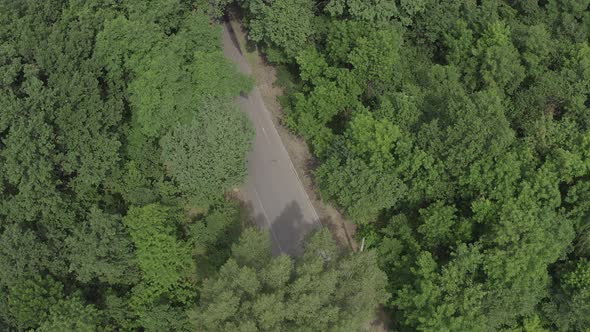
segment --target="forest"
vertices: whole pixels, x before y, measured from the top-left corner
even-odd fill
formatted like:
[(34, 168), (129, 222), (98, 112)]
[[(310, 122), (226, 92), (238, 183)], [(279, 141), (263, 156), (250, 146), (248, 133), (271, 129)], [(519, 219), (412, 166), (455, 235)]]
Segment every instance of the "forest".
[[(590, 332), (590, 0), (0, 0), (0, 331), (366, 331), (380, 304), (392, 331), (570, 331)], [(356, 240), (366, 239), (365, 251), (353, 252), (336, 244), (327, 229), (309, 235), (302, 257), (272, 256), (269, 233), (251, 227), (250, 217), (230, 194), (246, 177), (246, 157), (255, 135), (252, 125), (232, 100), (254, 88), (254, 79), (241, 74), (223, 55), (221, 19), (228, 12), (241, 18), (251, 42), (277, 70), (285, 116), (284, 125), (306, 141), (315, 158), (314, 179), (322, 198), (340, 209), (358, 228)]]
[[(286, 113), (285, 124), (308, 143), (320, 165), (313, 172), (322, 197), (338, 206), (360, 229), (357, 240), (365, 236), (368, 246), (376, 252), (379, 266), (387, 275), (389, 298), (385, 304), (394, 331), (590, 331), (590, 130), (590, 0), (568, 0), (236, 0), (251, 38), (279, 70), (279, 80), (287, 95), (281, 99)], [(226, 0), (214, 2), (220, 9), (229, 4)]]
[(309, 237), (304, 256), (293, 258), (286, 256), (272, 257), (269, 234), (253, 229), (239, 202), (227, 194), (242, 183), (246, 174), (246, 156), (255, 133), (246, 115), (233, 102), (233, 98), (252, 89), (253, 79), (240, 74), (223, 55), (221, 27), (206, 1), (147, 0), (0, 0), (0, 331), (296, 331), (361, 329), (373, 316), (375, 307), (388, 299), (386, 275), (378, 268), (376, 252), (353, 254), (337, 246), (326, 230)]

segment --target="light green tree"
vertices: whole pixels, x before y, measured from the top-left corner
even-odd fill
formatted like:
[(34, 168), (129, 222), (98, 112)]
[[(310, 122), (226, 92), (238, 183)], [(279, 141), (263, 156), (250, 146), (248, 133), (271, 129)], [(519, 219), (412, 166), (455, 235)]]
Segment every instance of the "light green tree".
[(168, 296), (172, 301), (187, 302), (191, 300), (191, 291), (195, 290), (194, 281), (189, 279), (194, 272), (195, 266), (188, 244), (177, 239), (175, 235), (178, 221), (178, 213), (175, 209), (156, 204), (151, 204), (141, 208), (132, 207), (123, 219), (124, 223), (128, 227), (131, 238), (136, 249), (137, 263), (141, 272), (141, 280), (132, 288), (131, 306), (142, 319), (148, 319), (150, 310), (162, 296)]
[(248, 17), (249, 37), (256, 42), (264, 42), (268, 47), (266, 50), (270, 59), (276, 62), (287, 62), (296, 56), (298, 52), (307, 45), (310, 37), (314, 31), (314, 2), (309, 0), (279, 0), (275, 1), (261, 0), (240, 0), (239, 3), (248, 10)]
[(297, 331), (312, 330), (340, 330), (361, 328), (371, 319), (377, 305), (387, 300), (387, 295), (384, 291), (386, 280), (384, 274), (379, 270), (373, 253), (346, 253), (337, 248), (328, 231), (321, 231), (311, 237), (307, 243), (303, 257), (294, 260), (284, 255), (272, 258), (270, 254), (270, 241), (268, 234), (252, 230), (246, 230), (238, 243), (233, 248), (233, 257), (221, 268), (218, 276), (205, 282), (199, 307), (194, 312), (193, 319), (199, 328), (212, 331), (220, 331), (228, 329), (244, 331), (264, 331), (287, 330)]
[(217, 100), (210, 100), (201, 106), (196, 118), (187, 123), (177, 125), (166, 135), (161, 139), (162, 153), (162, 162), (180, 190), (191, 200), (198, 204), (202, 204), (241, 183), (246, 175), (246, 154), (249, 150), (253, 136), (253, 130), (244, 113), (239, 112), (237, 108), (231, 103)]

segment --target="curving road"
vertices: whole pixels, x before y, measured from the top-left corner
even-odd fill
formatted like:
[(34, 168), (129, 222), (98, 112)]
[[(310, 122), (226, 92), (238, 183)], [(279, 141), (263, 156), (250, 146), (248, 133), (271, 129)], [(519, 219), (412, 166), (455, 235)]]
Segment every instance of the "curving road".
[[(257, 87), (247, 96), (239, 96), (237, 101), (242, 111), (248, 114), (256, 130), (256, 135), (252, 150), (248, 156), (248, 174), (247, 181), (242, 190), (244, 198), (251, 207), (254, 214), (256, 224), (260, 227), (269, 229), (272, 237), (273, 254), (278, 255), (283, 253), (294, 256), (302, 254), (302, 240), (312, 230), (321, 226), (318, 216), (306, 193), (272, 120), (271, 116), (264, 104)], [(251, 74), (251, 70), (247, 61), (240, 52), (237, 41), (230, 24), (226, 22), (224, 26), (223, 43), (225, 56), (239, 66), (240, 71), (247, 74)]]

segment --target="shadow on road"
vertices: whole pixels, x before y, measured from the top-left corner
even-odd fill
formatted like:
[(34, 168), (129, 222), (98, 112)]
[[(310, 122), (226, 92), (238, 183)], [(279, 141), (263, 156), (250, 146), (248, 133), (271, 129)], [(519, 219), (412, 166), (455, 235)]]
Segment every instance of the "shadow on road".
[(298, 256), (302, 254), (303, 250), (302, 246), (305, 236), (314, 228), (312, 224), (308, 224), (303, 221), (303, 216), (301, 209), (296, 201), (292, 201), (282, 210), (281, 214), (270, 223), (270, 229), (269, 228), (269, 221), (265, 215), (261, 213), (255, 215), (253, 207), (251, 202), (247, 202), (241, 201), (241, 205), (247, 216), (251, 216), (244, 226), (249, 227), (255, 227), (261, 230), (269, 230), (271, 238), (272, 254), (277, 256), (283, 253), (292, 256)]
[(279, 216), (271, 223), (271, 231), (275, 239), (278, 243), (277, 248), (273, 245), (273, 254), (277, 255), (281, 253), (278, 249), (279, 245), (282, 252), (291, 256), (298, 256), (302, 254), (303, 250), (303, 241), (306, 234), (313, 229), (313, 224), (304, 221), (300, 206), (296, 201), (291, 201), (283, 210)]
[(291, 201), (274, 220), (270, 221), (270, 230), (269, 227), (269, 221), (265, 215), (260, 213), (254, 215), (254, 210), (250, 202), (242, 202), (242, 207), (251, 217), (245, 224), (246, 227), (253, 226), (259, 229), (270, 231), (272, 249), (272, 253), (275, 257), (281, 254), (286, 254), (293, 257), (303, 255), (303, 246), (306, 238), (318, 227), (319, 223), (304, 219), (300, 206), (296, 201)]
[(232, 25), (229, 21), (229, 20), (228, 16), (224, 17), (224, 25), (225, 27), (228, 31), (229, 36), (232, 42), (239, 53), (241, 56), (242, 54), (242, 53), (239, 42), (236, 35), (235, 31), (232, 26)]

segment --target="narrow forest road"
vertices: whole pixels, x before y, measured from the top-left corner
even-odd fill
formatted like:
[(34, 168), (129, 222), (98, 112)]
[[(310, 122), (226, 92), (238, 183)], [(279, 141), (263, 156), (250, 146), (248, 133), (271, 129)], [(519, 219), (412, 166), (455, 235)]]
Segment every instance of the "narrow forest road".
[[(260, 227), (269, 229), (272, 237), (273, 254), (277, 255), (283, 253), (293, 256), (301, 254), (303, 239), (310, 231), (321, 226), (318, 216), (306, 193), (284, 145), (275, 127), (270, 114), (263, 102), (259, 90), (255, 87), (248, 96), (241, 96), (236, 99), (242, 111), (248, 114), (256, 130), (256, 136), (253, 144), (253, 148), (248, 155), (248, 175), (246, 184), (242, 188), (243, 197), (252, 209), (256, 224)], [(238, 66), (241, 72), (251, 74), (250, 66), (240, 51), (237, 40), (229, 23), (225, 23), (223, 37), (224, 52), (225, 56)]]

